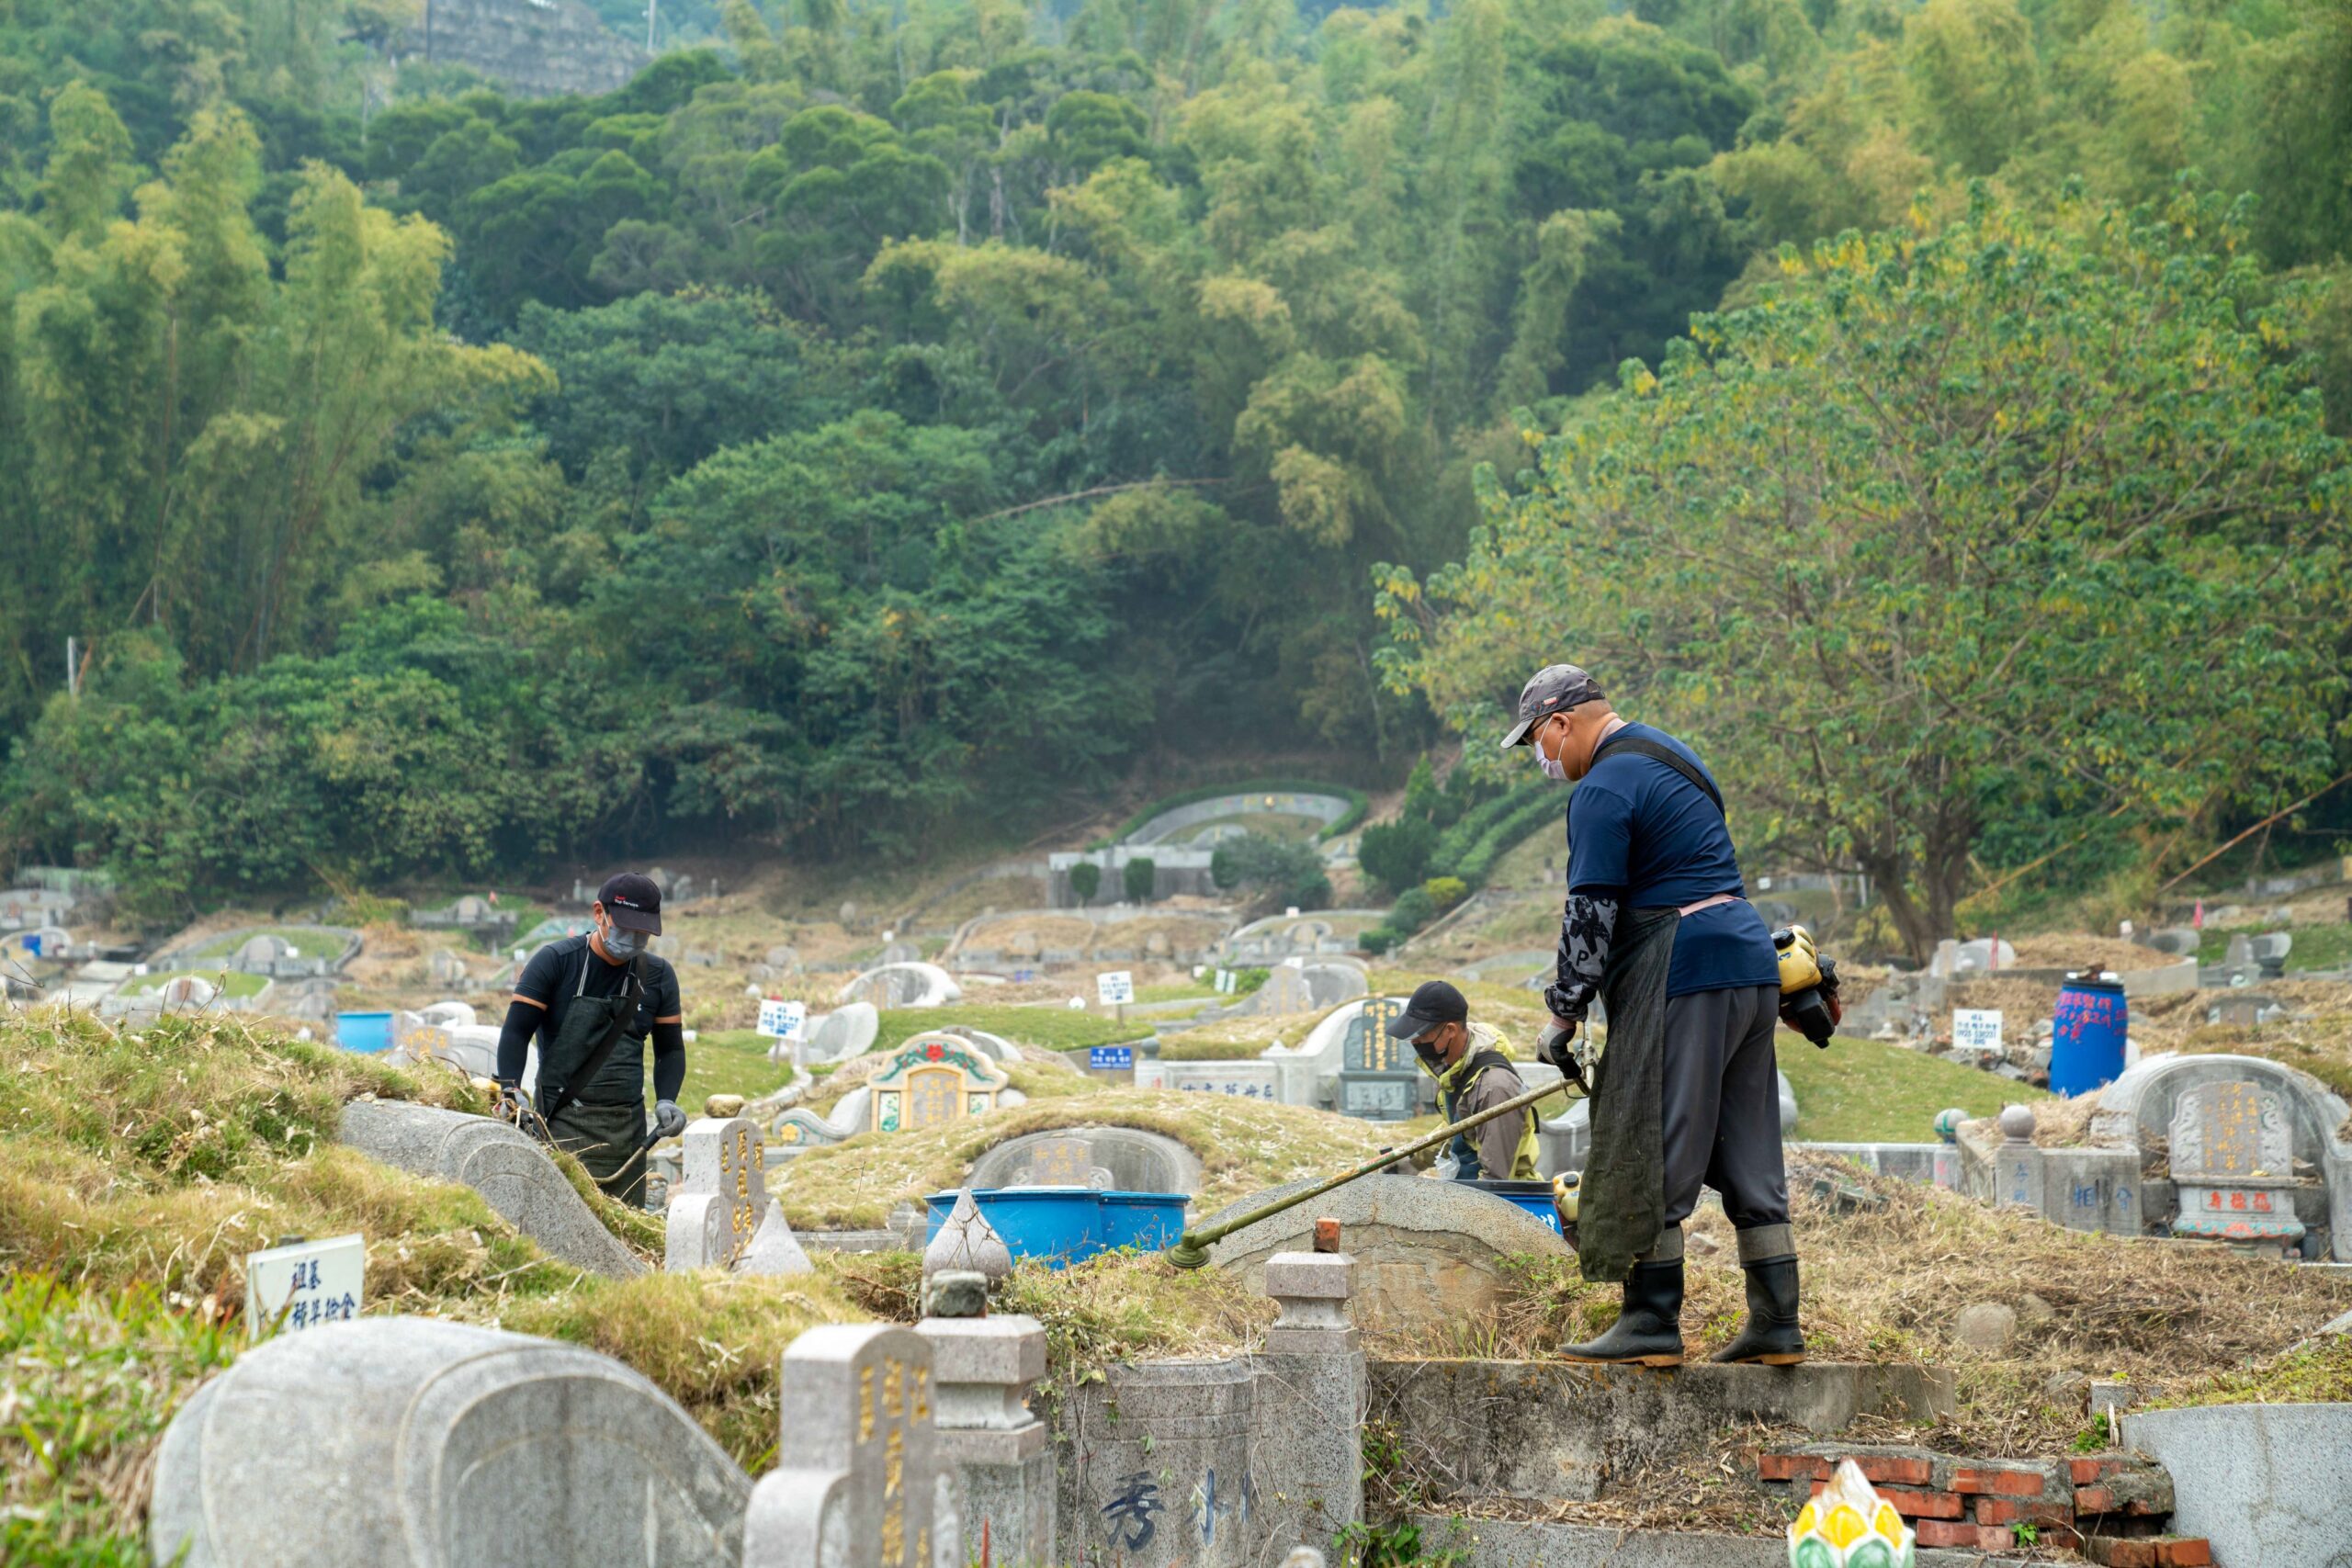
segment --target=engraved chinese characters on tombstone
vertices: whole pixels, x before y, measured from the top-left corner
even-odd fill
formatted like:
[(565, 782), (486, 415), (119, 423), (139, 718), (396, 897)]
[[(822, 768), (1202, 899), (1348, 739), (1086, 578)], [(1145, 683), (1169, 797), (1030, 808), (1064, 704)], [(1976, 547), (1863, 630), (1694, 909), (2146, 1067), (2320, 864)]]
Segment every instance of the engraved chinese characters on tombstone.
[(1396, 1070), (1401, 1065), (1410, 1070), (1410, 1063), (1400, 1063), (1397, 1041), (1387, 1033), (1387, 1026), (1400, 1014), (1400, 1004), (1392, 998), (1368, 998), (1357, 1018), (1350, 1022), (1343, 1045), (1343, 1070), (1382, 1072)]
[(2282, 1244), (2300, 1241), (2304, 1228), (2295, 1213), (2293, 1200), (2292, 1136), (2279, 1094), (2251, 1081), (2233, 1080), (2197, 1086), (2180, 1095), (2169, 1129), (2170, 1162), (2180, 1210), (2172, 1228), (2177, 1235)]
[(1095, 1168), (1091, 1146), (1085, 1140), (1073, 1137), (1044, 1139), (1031, 1145), (1025, 1185), (1085, 1185)]
[(1370, 998), (1348, 1026), (1342, 1042), (1341, 1070), (1338, 1077), (1337, 1108), (1344, 1114), (1373, 1120), (1401, 1120), (1410, 1118), (1417, 1109), (1419, 1071), (1405, 1055), (1405, 1043), (1387, 1032), (1388, 1026), (1402, 1011), (1402, 1004), (1393, 998)]
[(765, 1183), (763, 1139), (749, 1118), (705, 1118), (692, 1121), (683, 1137), (683, 1178), (669, 1205), (664, 1264), (669, 1269), (733, 1266), (757, 1233), (770, 1203)]
[(782, 1359), (780, 1430), (776, 1468), (759, 1482), (745, 1518), (744, 1568), (960, 1568), (963, 1559), (959, 1522), (961, 1504), (953, 1470), (936, 1462), (929, 1343), (909, 1329), (877, 1325), (825, 1325), (802, 1335)]
[(874, 1131), (889, 1132), (940, 1126), (994, 1110), (1010, 1081), (1001, 1067), (960, 1036), (925, 1033), (910, 1040), (871, 1080), (871, 1126)]

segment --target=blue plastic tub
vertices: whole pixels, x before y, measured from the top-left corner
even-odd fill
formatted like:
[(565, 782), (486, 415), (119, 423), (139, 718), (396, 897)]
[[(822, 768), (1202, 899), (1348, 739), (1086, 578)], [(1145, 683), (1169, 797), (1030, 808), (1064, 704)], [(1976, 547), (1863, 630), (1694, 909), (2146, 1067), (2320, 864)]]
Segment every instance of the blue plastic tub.
[(1551, 1183), (1539, 1180), (1516, 1180), (1487, 1179), (1469, 1183), (1520, 1207), (1541, 1220), (1557, 1234), (1562, 1227)]
[[(1173, 1244), (1182, 1235), (1186, 1200), (1182, 1194), (1106, 1191), (1077, 1187), (1042, 1187), (973, 1190), (976, 1205), (1004, 1241), (1014, 1260), (1034, 1257), (1057, 1269), (1118, 1247), (1162, 1247)], [(954, 1207), (958, 1194), (953, 1190), (928, 1195), (929, 1224), (926, 1240), (934, 1239)]]
[(1131, 1191), (1106, 1191), (1100, 1193), (1098, 1236), (1102, 1249), (1129, 1247), (1156, 1251), (1174, 1245), (1182, 1235), (1187, 1201), (1182, 1194)]
[(362, 1054), (378, 1054), (389, 1049), (392, 1042), (392, 1014), (389, 1011), (368, 1011), (365, 1012), (339, 1012), (336, 1019), (335, 1042), (342, 1048)]
[(2123, 1071), (2129, 1013), (2121, 986), (2115, 982), (2086, 977), (2070, 977), (2063, 984), (2054, 1012), (2049, 1089), (2057, 1095), (2075, 1096), (2089, 1092), (2115, 1080)]

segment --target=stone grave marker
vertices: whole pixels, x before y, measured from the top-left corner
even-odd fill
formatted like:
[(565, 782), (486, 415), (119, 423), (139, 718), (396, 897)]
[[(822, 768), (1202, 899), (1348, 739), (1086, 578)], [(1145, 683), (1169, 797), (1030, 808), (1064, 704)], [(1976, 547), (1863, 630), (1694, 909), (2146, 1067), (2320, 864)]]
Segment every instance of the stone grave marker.
[(1286, 1016), (1311, 1010), (1315, 1005), (1312, 990), (1301, 968), (1283, 963), (1272, 967), (1266, 981), (1252, 999), (1254, 1012), (1260, 1015)]
[(811, 1267), (780, 1211), (771, 1203), (765, 1181), (764, 1141), (754, 1122), (741, 1116), (704, 1117), (691, 1122), (682, 1139), (682, 1174), (668, 1204), (664, 1267), (671, 1271), (714, 1267), (743, 1273), (803, 1273)]
[(1416, 1112), (1420, 1075), (1408, 1044), (1387, 1034), (1387, 1026), (1400, 1014), (1403, 1005), (1392, 998), (1371, 998), (1348, 1023), (1342, 1044), (1342, 1066), (1338, 1077), (1337, 1109), (1345, 1114), (1378, 1121), (1409, 1120)]
[(831, 1325), (810, 1330), (790, 1345), (782, 1358), (780, 1433), (776, 1467), (757, 1483), (744, 1520), (742, 1568), (962, 1568), (965, 1559), (960, 1523), (961, 1497), (954, 1470), (937, 1461), (930, 1343), (909, 1328), (866, 1325)]
[(1010, 1080), (1001, 1067), (967, 1041), (956, 1035), (932, 1033), (915, 1036), (894, 1055), (888, 1066), (871, 1079), (871, 1130), (884, 1132), (921, 1130), (985, 1114), (995, 1109)]
[(974, 1164), (967, 1185), (981, 1190), (1024, 1185), (1090, 1185), (1099, 1172), (1114, 1190), (1197, 1193), (1202, 1180), (1201, 1159), (1177, 1139), (1144, 1130), (1116, 1127), (1087, 1127), (1024, 1134), (988, 1149)]
[(2249, 1081), (2231, 1080), (2197, 1086), (2179, 1096), (2170, 1127), (2170, 1160), (2180, 1210), (2172, 1226), (2176, 1235), (2288, 1245), (2301, 1241), (2304, 1227), (2294, 1213), (2293, 1140), (2279, 1093)]
[(804, 1026), (804, 1041), (800, 1048), (804, 1065), (840, 1062), (859, 1055), (871, 1046), (878, 1032), (878, 1010), (867, 1002), (852, 1002), (827, 1015), (810, 1021)]
[[(639, 1568), (650, 1562), (684, 1568), (737, 1568), (751, 1481), (683, 1409), (643, 1377), (613, 1359), (579, 1347), (439, 1320), (377, 1315), (321, 1334), (283, 1334), (251, 1350), (198, 1389), (173, 1418), (157, 1450), (148, 1537), (153, 1561), (198, 1568), (304, 1568), (320, 1562), (433, 1568)], [(814, 1568), (813, 1551), (795, 1568)]]
[(551, 1256), (580, 1268), (620, 1278), (645, 1272), (645, 1265), (597, 1219), (541, 1145), (510, 1124), (486, 1117), (403, 1102), (363, 1099), (345, 1105), (338, 1123), (339, 1140), (385, 1163), (421, 1175), (464, 1183), (479, 1190), (492, 1208)]

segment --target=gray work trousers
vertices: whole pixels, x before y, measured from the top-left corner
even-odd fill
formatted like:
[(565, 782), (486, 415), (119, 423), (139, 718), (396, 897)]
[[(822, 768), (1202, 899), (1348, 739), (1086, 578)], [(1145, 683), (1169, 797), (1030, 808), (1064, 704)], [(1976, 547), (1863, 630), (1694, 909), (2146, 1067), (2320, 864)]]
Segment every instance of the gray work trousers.
[(1787, 1224), (1789, 1213), (1780, 1122), (1774, 1037), (1780, 995), (1777, 985), (1711, 990), (1672, 998), (1667, 1003), (1661, 1078), (1665, 1224), (1670, 1233), (1693, 1213), (1702, 1183), (1717, 1190), (1734, 1227), (1741, 1231)]

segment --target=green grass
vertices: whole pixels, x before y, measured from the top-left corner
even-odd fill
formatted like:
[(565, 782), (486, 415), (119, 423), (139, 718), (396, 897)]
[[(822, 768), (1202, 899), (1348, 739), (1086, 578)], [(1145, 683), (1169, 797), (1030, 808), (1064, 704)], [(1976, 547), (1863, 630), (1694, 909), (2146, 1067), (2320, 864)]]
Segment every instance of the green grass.
[(12, 1275), (0, 1289), (0, 1359), (8, 1366), (7, 1418), (0, 1428), (0, 1560), (12, 1563), (138, 1564), (149, 1561), (141, 1540), (119, 1527), (133, 1504), (135, 1469), (121, 1462), (159, 1438), (175, 1407), (204, 1377), (232, 1360), (244, 1337), (192, 1304), (175, 1309), (152, 1284), (115, 1290), (61, 1282), (44, 1272)]
[(1136, 994), (1137, 1002), (1156, 1002), (1192, 999), (1213, 999), (1219, 995), (1213, 985), (1204, 980), (1177, 982), (1137, 987)]
[(1778, 1064), (1793, 1089), (1800, 1110), (1793, 1138), (1810, 1142), (1926, 1142), (1933, 1140), (1932, 1120), (1943, 1108), (1958, 1106), (1973, 1118), (1996, 1114), (2006, 1105), (2051, 1098), (2044, 1090), (1883, 1042), (1838, 1036), (1825, 1052), (1784, 1030), (1777, 1037)]
[(1126, 1043), (1149, 1035), (1149, 1025), (1132, 1021), (1125, 1023), (1089, 1012), (1057, 1007), (986, 1006), (960, 1005), (935, 1009), (888, 1010), (882, 1012), (872, 1053), (894, 1049), (914, 1035), (956, 1025), (967, 1026), (1000, 1035), (1015, 1043), (1057, 1051)]
[[(2293, 939), (2287, 960), (2287, 971), (2334, 969), (2352, 961), (2352, 923), (2330, 922), (2322, 924), (2278, 927), (2240, 928), (2248, 935), (2262, 934), (2274, 930), (2287, 930)], [(2225, 961), (2230, 939), (2239, 931), (2208, 929), (2203, 931), (2198, 956), (2200, 963), (2218, 964)]]
[(243, 928), (209, 939), (189, 951), (188, 956), (195, 958), (225, 958), (255, 935), (277, 936), (297, 949), (303, 957), (332, 956), (341, 952), (346, 940), (341, 931), (324, 931), (322, 927), (266, 925)]
[(197, 969), (160, 971), (127, 981), (121, 988), (124, 994), (142, 994), (158, 992), (172, 980), (185, 975), (193, 975), (215, 986), (221, 995), (233, 998), (257, 997), (270, 983), (268, 977), (241, 971), (210, 971)]
[(741, 1094), (748, 1100), (772, 1092), (792, 1081), (793, 1068), (787, 1064), (773, 1063), (766, 1058), (771, 1040), (752, 1030), (702, 1031), (686, 1047), (687, 1069), (678, 1102), (689, 1115), (698, 1115), (708, 1096), (720, 1093)]

